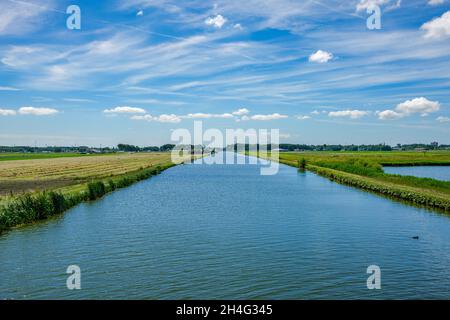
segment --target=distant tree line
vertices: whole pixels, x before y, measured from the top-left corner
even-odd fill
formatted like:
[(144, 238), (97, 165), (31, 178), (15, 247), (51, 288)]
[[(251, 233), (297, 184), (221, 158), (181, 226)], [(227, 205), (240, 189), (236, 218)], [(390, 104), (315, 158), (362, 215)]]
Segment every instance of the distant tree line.
[(161, 152), (170, 151), (176, 146), (172, 144), (166, 144), (160, 147), (156, 146), (142, 147), (125, 144), (120, 144), (116, 147), (102, 147), (74, 146), (50, 146), (42, 147), (20, 146), (0, 146), (0, 152), (9, 152), (38, 153), (103, 153), (126, 152)]
[(119, 144), (117, 147), (119, 151), (132, 152), (161, 152), (170, 151), (176, 146), (173, 144), (166, 144), (159, 147), (155, 146), (142, 147), (126, 144)]
[[(273, 148), (282, 151), (390, 151), (401, 150), (405, 151), (424, 150), (450, 150), (450, 145), (440, 145), (436, 142), (428, 144), (398, 144), (395, 146), (391, 146), (386, 144), (364, 145), (330, 145), (326, 144), (320, 145), (292, 144), (280, 144), (276, 146), (268, 145), (265, 149), (269, 151)], [(251, 151), (260, 150), (260, 145), (237, 144), (226, 147), (227, 150), (235, 150), (233, 151), (241, 150)]]
[(0, 146), (0, 152), (12, 152), (35, 153), (80, 153), (101, 152), (105, 153), (110, 152), (114, 152), (115, 148), (106, 147), (100, 148), (93, 148), (86, 146), (50, 146), (42, 147), (20, 146)]
[(279, 149), (291, 151), (392, 151), (393, 148), (390, 146), (385, 144), (369, 145), (330, 145), (326, 144), (320, 145), (310, 145), (288, 144), (280, 144)]
[[(265, 149), (269, 151), (273, 148), (279, 149), (281, 151), (391, 151), (396, 150), (411, 151), (446, 150), (450, 150), (450, 145), (439, 145), (436, 141), (429, 144), (399, 144), (392, 146), (386, 144), (364, 145), (330, 145), (326, 144), (320, 145), (294, 144), (280, 144), (277, 146), (272, 146), (268, 145)], [(149, 146), (143, 147), (127, 144), (118, 144), (117, 147), (99, 147), (99, 148), (84, 146), (50, 146), (42, 147), (20, 146), (0, 146), (0, 152), (14, 152), (37, 153), (103, 153), (126, 152), (164, 152), (171, 151), (175, 148), (175, 144), (167, 144), (160, 146)], [(260, 150), (260, 145), (238, 144), (226, 146), (226, 150), (234, 151), (241, 150)], [(191, 150), (198, 149), (202, 151), (212, 151), (204, 146), (195, 147), (186, 145), (183, 150)]]

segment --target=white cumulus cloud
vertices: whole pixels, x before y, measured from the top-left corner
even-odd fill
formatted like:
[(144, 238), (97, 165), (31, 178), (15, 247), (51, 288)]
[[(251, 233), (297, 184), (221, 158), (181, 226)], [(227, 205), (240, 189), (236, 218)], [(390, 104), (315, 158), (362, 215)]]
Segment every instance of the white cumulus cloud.
[(0, 116), (9, 116), (16, 115), (16, 111), (15, 110), (5, 109), (1, 109), (0, 107)]
[[(185, 119), (234, 119), (239, 122), (240, 121), (250, 121), (248, 120), (265, 121), (289, 118), (287, 115), (282, 115), (278, 113), (269, 114), (265, 115), (255, 115), (251, 116), (249, 115), (250, 111), (246, 108), (242, 108), (230, 113), (213, 114), (215, 113), (192, 113), (184, 115), (165, 114), (158, 116), (153, 116), (149, 114), (137, 115), (133, 115), (130, 119), (134, 120), (155, 121), (160, 122), (164, 122), (177, 123)], [(304, 119), (308, 119), (310, 116), (304, 116)], [(118, 109), (116, 108), (111, 110)]]
[(136, 115), (131, 117), (132, 120), (140, 120), (152, 122), (152, 121), (164, 123), (177, 123), (181, 122), (181, 118), (178, 116), (174, 114), (163, 114), (155, 117), (149, 114), (145, 114), (147, 115)]
[(241, 116), (249, 114), (250, 112), (249, 110), (245, 108), (242, 108), (240, 109), (231, 113), (236, 116)]
[(23, 115), (32, 115), (39, 116), (52, 115), (58, 113), (59, 111), (55, 109), (51, 108), (46, 108), (28, 107), (22, 107), (19, 109), (19, 113)]
[(153, 121), (153, 116), (152, 116), (148, 114), (144, 115), (136, 115), (131, 117), (130, 119), (135, 120), (140, 120)]
[(333, 54), (329, 52), (321, 50), (318, 50), (318, 51), (314, 53), (309, 56), (309, 60), (310, 62), (321, 63), (325, 63), (332, 59), (333, 58)]
[(377, 113), (380, 120), (393, 120), (398, 119), (417, 113), (421, 114), (422, 116), (426, 116), (430, 113), (440, 111), (440, 103), (437, 101), (431, 101), (423, 97), (415, 98), (401, 103), (396, 106), (395, 110), (385, 110)]
[(106, 109), (102, 112), (109, 114), (143, 114), (147, 112), (144, 109), (140, 108), (125, 106), (121, 106), (110, 109)]
[(405, 116), (404, 114), (391, 110), (385, 110), (377, 113), (380, 120), (394, 120), (399, 119)]
[(369, 115), (369, 112), (367, 111), (355, 110), (344, 110), (340, 111), (333, 111), (328, 113), (328, 116), (333, 117), (348, 117), (352, 119), (356, 119)]
[(227, 21), (228, 20), (221, 15), (219, 14), (214, 17), (209, 17), (209, 18), (205, 20), (205, 24), (212, 26), (213, 26), (220, 29)]
[(233, 115), (229, 113), (218, 114), (200, 113), (196, 113), (192, 114), (189, 114), (185, 116), (183, 116), (184, 118), (193, 119), (202, 119), (221, 118), (226, 119), (233, 118)]
[(297, 116), (297, 119), (300, 120), (306, 120), (312, 118), (310, 116), (304, 115), (302, 116)]
[(421, 98), (417, 98), (410, 100), (408, 100), (404, 102), (397, 105), (396, 110), (398, 112), (407, 114), (416, 113), (427, 114), (429, 113), (438, 111), (440, 108), (440, 103), (436, 101), (431, 101), (423, 97), (419, 97)]
[(163, 114), (154, 118), (155, 121), (165, 123), (178, 123), (182, 120), (177, 115), (173, 114)]
[(261, 115), (255, 115), (251, 117), (252, 120), (263, 121), (275, 120), (288, 118), (288, 116), (279, 114), (280, 113), (273, 113), (275, 114)]
[(421, 26), (421, 30), (423, 30), (426, 32), (424, 37), (431, 39), (438, 39), (445, 38), (450, 36), (450, 11), (446, 11), (442, 16), (425, 23)]

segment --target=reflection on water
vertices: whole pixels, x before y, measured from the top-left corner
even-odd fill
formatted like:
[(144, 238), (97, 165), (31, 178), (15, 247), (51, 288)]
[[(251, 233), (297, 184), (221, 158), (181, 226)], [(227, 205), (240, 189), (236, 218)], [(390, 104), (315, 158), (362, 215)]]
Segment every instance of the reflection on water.
[[(12, 231), (0, 237), (0, 298), (28, 299), (37, 298), (77, 299), (81, 298), (170, 299), (296, 299), (329, 298), (345, 299), (366, 298), (450, 298), (450, 218), (424, 210), (408, 206), (362, 191), (334, 183), (310, 173), (300, 173), (296, 169), (282, 165), (276, 176), (260, 176), (259, 165), (183, 165), (166, 171), (160, 175), (109, 195), (97, 202), (80, 205), (59, 218)], [(82, 269), (81, 291), (66, 290), (66, 267), (76, 264)], [(368, 290), (366, 286), (366, 268), (374, 264), (381, 267), (382, 290)]]

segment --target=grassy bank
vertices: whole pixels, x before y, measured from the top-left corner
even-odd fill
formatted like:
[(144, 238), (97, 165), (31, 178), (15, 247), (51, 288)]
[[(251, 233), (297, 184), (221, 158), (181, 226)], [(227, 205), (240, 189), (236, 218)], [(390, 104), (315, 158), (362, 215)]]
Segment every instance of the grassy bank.
[(114, 190), (127, 187), (134, 183), (158, 174), (165, 170), (175, 165), (171, 163), (160, 165), (150, 168), (140, 170), (104, 180), (92, 181), (86, 184), (80, 185), (67, 189), (37, 192), (38, 193), (27, 193), (4, 202), (0, 207), (0, 233), (14, 227), (49, 218), (49, 217), (60, 214), (78, 204), (82, 202), (95, 200)]
[(348, 185), (383, 195), (412, 203), (417, 205), (431, 207), (450, 212), (450, 197), (448, 194), (435, 192), (429, 188), (420, 187), (414, 187), (397, 183), (392, 183), (388, 180), (382, 181), (375, 179), (331, 169), (312, 165), (308, 165), (307, 169), (320, 175), (328, 178), (333, 181), (343, 184)]
[(146, 154), (119, 154), (105, 156), (101, 155), (97, 156), (33, 159), (17, 161), (0, 161), (0, 232), (59, 214), (82, 202), (95, 200), (114, 190), (126, 187), (136, 182), (158, 174), (162, 171), (173, 166), (170, 153), (148, 153)]
[(279, 161), (288, 165), (309, 170), (320, 175), (342, 184), (348, 185), (411, 203), (450, 212), (450, 181), (442, 181), (429, 178), (388, 174), (383, 171), (383, 166), (432, 165), (450, 165), (450, 152), (322, 152), (290, 152), (279, 154)]

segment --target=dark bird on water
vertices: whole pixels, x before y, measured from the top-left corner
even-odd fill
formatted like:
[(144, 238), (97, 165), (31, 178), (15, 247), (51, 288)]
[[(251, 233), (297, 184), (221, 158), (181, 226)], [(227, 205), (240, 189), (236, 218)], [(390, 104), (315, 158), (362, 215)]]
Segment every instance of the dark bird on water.
[(418, 240), (419, 238), (419, 236), (415, 236), (411, 238)]

